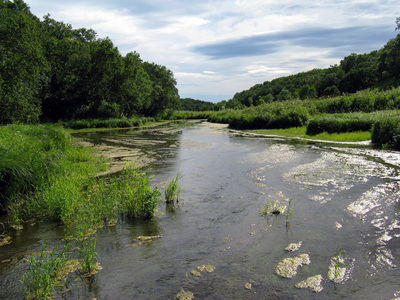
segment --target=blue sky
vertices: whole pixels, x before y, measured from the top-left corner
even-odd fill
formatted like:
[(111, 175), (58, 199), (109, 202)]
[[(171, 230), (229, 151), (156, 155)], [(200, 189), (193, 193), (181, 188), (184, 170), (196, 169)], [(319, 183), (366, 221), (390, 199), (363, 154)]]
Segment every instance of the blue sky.
[(39, 0), (25, 0), (33, 13), (40, 18), (48, 13), (56, 20), (71, 24), (75, 28), (93, 28), (100, 38), (108, 36), (123, 55), (132, 51), (137, 51), (143, 60), (163, 65), (173, 71), (177, 82), (180, 96), (215, 102), (232, 98), (234, 94), (264, 81), (317, 68), (326, 68), (334, 64), (339, 64), (341, 59), (352, 53), (366, 53), (383, 47), (389, 39), (395, 37), (396, 17), (400, 17), (400, 2), (396, 0), (379, 1), (367, 0), (360, 1), (356, 0), (287, 0), (154, 0), (77, 0), (61, 1)]

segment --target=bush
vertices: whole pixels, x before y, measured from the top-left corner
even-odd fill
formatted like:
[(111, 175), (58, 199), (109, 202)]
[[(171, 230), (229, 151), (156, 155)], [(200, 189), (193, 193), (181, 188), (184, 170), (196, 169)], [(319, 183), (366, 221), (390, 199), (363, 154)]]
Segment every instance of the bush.
[(374, 123), (372, 130), (372, 142), (381, 145), (388, 145), (400, 151), (400, 113), (396, 116), (392, 116), (388, 118), (384, 118)]

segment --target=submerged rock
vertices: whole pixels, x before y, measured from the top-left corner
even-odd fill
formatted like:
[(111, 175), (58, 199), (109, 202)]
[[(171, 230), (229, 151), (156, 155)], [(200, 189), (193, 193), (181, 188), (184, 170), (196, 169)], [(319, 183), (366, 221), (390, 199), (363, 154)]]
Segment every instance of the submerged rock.
[(299, 256), (292, 258), (286, 258), (279, 263), (276, 268), (275, 272), (278, 276), (286, 278), (290, 278), (294, 277), (297, 273), (297, 268), (300, 266), (307, 265), (311, 262), (308, 254), (300, 254)]
[(300, 282), (295, 285), (296, 288), (309, 288), (314, 292), (318, 293), (322, 291), (323, 290), (322, 283), (321, 285), (322, 279), (323, 279), (321, 275), (317, 275), (310, 277), (305, 280)]
[(288, 245), (285, 249), (285, 251), (291, 252), (296, 251), (302, 246), (302, 241), (298, 242), (300, 243), (292, 243)]
[(182, 288), (180, 292), (176, 295), (175, 299), (185, 300), (189, 300), (194, 299), (194, 296), (192, 292), (188, 291), (187, 292)]

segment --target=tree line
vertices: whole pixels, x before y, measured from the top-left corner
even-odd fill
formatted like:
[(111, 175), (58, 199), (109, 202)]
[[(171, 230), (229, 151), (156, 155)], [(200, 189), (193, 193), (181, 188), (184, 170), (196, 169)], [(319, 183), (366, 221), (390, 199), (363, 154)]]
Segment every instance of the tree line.
[[(307, 72), (302, 72), (297, 74), (279, 78), (259, 84), (255, 85), (249, 89), (236, 93), (233, 98), (228, 101), (222, 101), (216, 105), (219, 107), (232, 108), (241, 108), (260, 105), (266, 103), (277, 101), (296, 99), (311, 99), (325, 97), (332, 97), (341, 95), (354, 93), (358, 91), (373, 88), (377, 88), (384, 90), (400, 86), (400, 33), (394, 38), (389, 40), (387, 44), (381, 49), (364, 54), (357, 54), (353, 53), (341, 60), (339, 65), (334, 65), (329, 68), (323, 69), (314, 69)], [(400, 30), (400, 18), (396, 19), (396, 30)]]
[(109, 38), (99, 38), (94, 30), (85, 28), (75, 29), (69, 24), (57, 21), (47, 15), (41, 20), (31, 13), (29, 6), (22, 0), (0, 0), (0, 125), (18, 122), (29, 123), (88, 118), (108, 118), (140, 116), (160, 116), (180, 106), (177, 83), (172, 72), (164, 66), (143, 61), (137, 51), (122, 56)]

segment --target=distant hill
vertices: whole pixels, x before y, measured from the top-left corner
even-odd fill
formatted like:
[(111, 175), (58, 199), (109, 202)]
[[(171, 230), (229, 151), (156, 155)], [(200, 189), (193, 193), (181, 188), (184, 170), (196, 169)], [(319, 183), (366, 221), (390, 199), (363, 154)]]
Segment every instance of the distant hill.
[[(254, 105), (258, 105), (275, 101), (297, 99), (306, 99), (336, 96), (344, 94), (354, 93), (361, 90), (372, 88), (377, 88), (384, 90), (400, 86), (400, 33), (394, 38), (389, 40), (388, 42), (382, 49), (373, 51), (367, 54), (357, 54), (353, 53), (341, 60), (340, 65), (334, 65), (325, 69), (315, 69), (297, 74), (279, 78), (255, 85), (249, 89), (236, 93), (232, 99), (228, 101), (226, 106), (232, 108), (248, 107)], [(400, 18), (398, 18), (396, 31), (400, 29)]]

